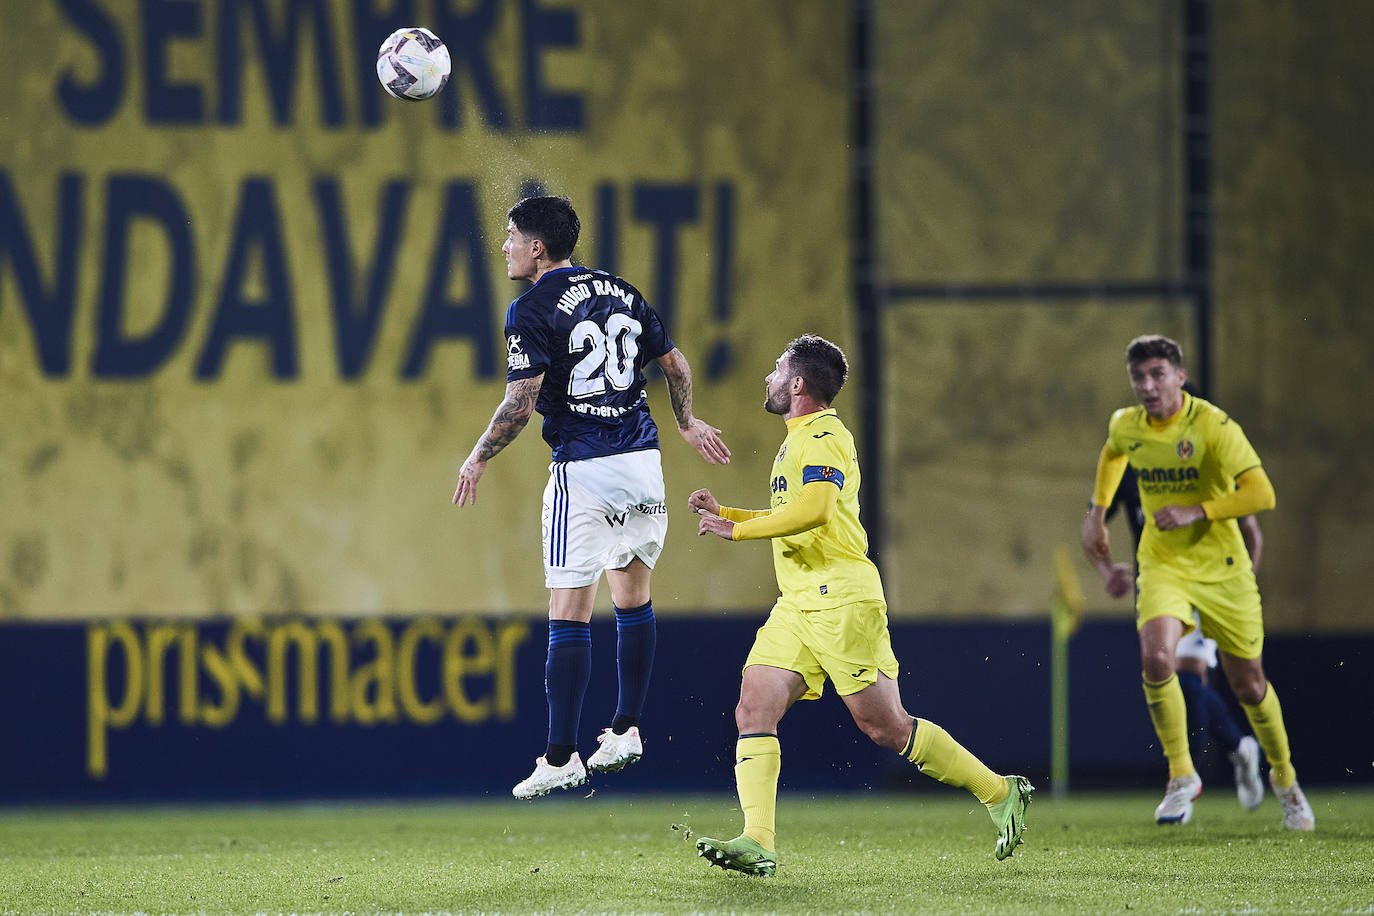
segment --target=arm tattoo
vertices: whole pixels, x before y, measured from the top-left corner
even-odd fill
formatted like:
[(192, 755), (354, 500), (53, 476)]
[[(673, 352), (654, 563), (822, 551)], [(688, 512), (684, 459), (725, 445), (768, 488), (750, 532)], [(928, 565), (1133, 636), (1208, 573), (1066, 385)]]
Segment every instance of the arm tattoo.
[(661, 364), (669, 392), (672, 406), (679, 428), (685, 428), (692, 418), (692, 378), (689, 364), (679, 351), (673, 350), (666, 356)]
[(542, 374), (537, 377), (514, 381), (508, 385), (505, 397), (496, 410), (488, 427), (477, 445), (477, 455), (482, 460), (488, 460), (509, 445), (525, 427), (532, 413), (543, 378)]

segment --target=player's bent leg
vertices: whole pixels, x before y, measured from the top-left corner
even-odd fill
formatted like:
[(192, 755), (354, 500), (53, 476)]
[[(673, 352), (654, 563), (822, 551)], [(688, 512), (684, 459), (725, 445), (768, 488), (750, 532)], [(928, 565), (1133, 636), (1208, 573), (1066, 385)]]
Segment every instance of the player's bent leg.
[(1264, 676), (1260, 659), (1242, 659), (1224, 652), (1222, 658), (1223, 667), (1270, 765), (1269, 780), (1283, 811), (1283, 826), (1288, 829), (1308, 831), (1315, 829), (1315, 816), (1297, 781), (1296, 771), (1291, 762), (1289, 741), (1279, 700), (1273, 687)]
[(1024, 776), (999, 776), (956, 741), (941, 727), (927, 720), (913, 719), (909, 740), (901, 753), (925, 774), (943, 783), (967, 789), (985, 805), (999, 833), (993, 853), (999, 861), (1013, 856), (1015, 848), (1023, 843), (1022, 836), (1026, 828), (1025, 816), (1034, 788)]
[(564, 766), (552, 766), (544, 756), (537, 758), (534, 772), (511, 789), (514, 797), (522, 799), (530, 799), (544, 796), (555, 790), (572, 788), (584, 784), (587, 778), (586, 769), (575, 751)]
[[(1280, 703), (1273, 685), (1262, 679), (1258, 686), (1247, 685), (1247, 692), (1235, 691), (1241, 707), (1250, 723), (1256, 739), (1263, 750), (1271, 769), (1270, 776), (1274, 784), (1284, 787), (1291, 785), (1297, 781), (1296, 771), (1292, 765), (1289, 739)], [(1232, 670), (1228, 668), (1227, 673), (1229, 678)]]
[(646, 600), (638, 605), (628, 606), (616, 602), (614, 606), (617, 632), (617, 675), (618, 689), (616, 713), (611, 730), (622, 735), (630, 728), (639, 724), (646, 698), (656, 650), (656, 623), (652, 601)]
[(702, 836), (695, 842), (698, 855), (707, 859), (708, 865), (719, 866), (725, 870), (733, 870), (756, 876), (771, 876), (775, 874), (777, 862), (775, 853), (766, 849), (756, 841), (747, 836), (742, 835), (732, 840), (720, 840)]
[(912, 721), (910, 735), (906, 745), (900, 753), (919, 768), (922, 773), (945, 784), (968, 790), (984, 804), (989, 806), (999, 803), (1006, 797), (1007, 789), (1006, 778), (989, 768), (938, 725), (928, 720), (917, 718)]
[(656, 647), (656, 626), (652, 602), (647, 600), (636, 606), (627, 608), (617, 601), (614, 606), (617, 628), (617, 659), (618, 693), (616, 712), (610, 728), (597, 738), (601, 746), (587, 763), (594, 770), (618, 771), (642, 757), (643, 748), (638, 726), (645, 702)]
[(1196, 772), (1188, 746), (1186, 705), (1177, 675), (1171, 673), (1164, 681), (1159, 683), (1143, 680), (1142, 687), (1151, 720), (1168, 762), (1171, 779), (1187, 776)]

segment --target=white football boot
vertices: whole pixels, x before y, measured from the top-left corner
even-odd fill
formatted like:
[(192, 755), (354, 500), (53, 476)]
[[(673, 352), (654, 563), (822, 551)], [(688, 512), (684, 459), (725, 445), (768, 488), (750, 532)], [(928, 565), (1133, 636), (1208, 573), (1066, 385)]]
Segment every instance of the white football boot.
[(1273, 785), (1271, 772), (1270, 780), (1274, 793), (1280, 801), (1283, 813), (1283, 824), (1286, 829), (1312, 831), (1315, 827), (1315, 816), (1300, 787), (1296, 782), (1291, 787), (1283, 788)]
[(587, 767), (594, 771), (605, 771), (616, 772), (639, 759), (643, 752), (642, 742), (638, 728), (632, 726), (624, 734), (618, 735), (608, 728), (603, 730), (597, 737), (600, 748), (587, 760)]
[(512, 789), (512, 793), (516, 798), (527, 799), (548, 795), (552, 790), (572, 788), (584, 784), (587, 778), (586, 768), (575, 751), (563, 767), (552, 767), (543, 755), (537, 758), (534, 772)]
[(1193, 809), (1193, 803), (1202, 791), (1202, 782), (1196, 773), (1185, 776), (1172, 778), (1168, 782), (1164, 798), (1155, 811), (1156, 822), (1161, 825), (1174, 824), (1186, 824), (1190, 820)]
[(1247, 810), (1254, 810), (1263, 802), (1264, 790), (1259, 771), (1260, 749), (1254, 736), (1246, 735), (1240, 741), (1236, 749), (1227, 755), (1233, 765), (1237, 795), (1240, 804)]

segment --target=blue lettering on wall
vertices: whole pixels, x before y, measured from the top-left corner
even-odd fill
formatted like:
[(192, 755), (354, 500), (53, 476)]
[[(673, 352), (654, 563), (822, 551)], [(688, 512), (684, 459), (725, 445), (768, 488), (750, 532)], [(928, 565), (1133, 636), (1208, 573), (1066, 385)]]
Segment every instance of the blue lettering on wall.
[(615, 186), (607, 182), (596, 186), (596, 206), (597, 220), (596, 224), (597, 252), (594, 266), (614, 274), (618, 274), (616, 253), (618, 249), (618, 195)]
[[(714, 274), (713, 293), (713, 317), (723, 325), (728, 320), (732, 311), (733, 265), (734, 188), (730, 183), (722, 181), (716, 185), (716, 210), (715, 231), (712, 243), (712, 263)], [(709, 349), (706, 364), (706, 377), (711, 380), (718, 379), (728, 372), (733, 363), (733, 352), (729, 335), (723, 334)]]
[(498, 89), (488, 60), (486, 44), (494, 31), (500, 6), (499, 0), (480, 0), (470, 12), (460, 13), (451, 10), (448, 3), (436, 3), (434, 31), (446, 44), (450, 52), (453, 69), (449, 84), (441, 94), (442, 123), (447, 127), (461, 127), (463, 122), (461, 81), (459, 71), (464, 68), (468, 73), (483, 120), (492, 130), (505, 131), (509, 125), (508, 108)]
[[(395, 178), (377, 188), (369, 202), (376, 218), (350, 213), (344, 203), (346, 182), (335, 176), (318, 176), (306, 190), (295, 185), (279, 192), (271, 177), (255, 176), (242, 180), (236, 209), (227, 214), (195, 212), (177, 187), (159, 175), (113, 174), (104, 183), (103, 217), (86, 251), (87, 177), (75, 172), (63, 173), (39, 223), (46, 238), (36, 239), (12, 175), (0, 169), (0, 272), (12, 270), (15, 291), (34, 346), (35, 362), (46, 376), (67, 377), (72, 371), (73, 326), (82, 262), (99, 256), (99, 280), (91, 301), (94, 334), (90, 363), (92, 378), (140, 378), (159, 371), (184, 347), (191, 328), (208, 327), (194, 361), (195, 378), (218, 378), (231, 344), (246, 338), (265, 346), (273, 375), (282, 380), (299, 376), (299, 333), (332, 334), (338, 377), (350, 381), (368, 373), (387, 315), (405, 240), (421, 229), (434, 231), (425, 291), (406, 333), (405, 353), (394, 371), (407, 380), (424, 375), (434, 345), (459, 337), (472, 347), (472, 378), (488, 379), (496, 375), (499, 338), (491, 280), (496, 256), (482, 229), (499, 223), (480, 211), (473, 181), (445, 184), (436, 207), (410, 207), (418, 188), (408, 179)], [(651, 226), (653, 303), (671, 331), (683, 273), (678, 250), (682, 225), (698, 221), (703, 196), (715, 206), (710, 220), (711, 308), (704, 317), (718, 332), (695, 331), (710, 374), (729, 372), (732, 364), (725, 332), (731, 313), (735, 189), (723, 180), (710, 190), (694, 185), (631, 185), (631, 217)], [(133, 242), (150, 229), (166, 244), (165, 275), (149, 279), (164, 289), (160, 302), (140, 303), (138, 324), (130, 327), (129, 277), (138, 269)], [(597, 266), (614, 271), (620, 257), (622, 188), (602, 181), (594, 189)], [(293, 268), (317, 257), (329, 291), (332, 326), (298, 327)], [(282, 227), (278, 192), (294, 200), (313, 192), (312, 221), (322, 244), (292, 250)], [(233, 227), (221, 272), (206, 264), (193, 228), (208, 217)], [(198, 323), (194, 311), (202, 301), (213, 314)], [(204, 282), (214, 276), (214, 291)]]
[[(341, 91), (342, 79), (336, 52), (334, 29), (326, 0), (286, 0), (286, 22), (275, 34), (266, 0), (220, 0), (217, 47), (219, 92), (219, 120), (225, 124), (238, 124), (242, 117), (243, 50), (240, 30), (244, 5), (249, 8), (268, 87), (275, 123), (284, 126), (293, 123), (292, 109), (300, 61), (313, 61), (317, 69), (318, 108), (323, 112), (323, 124), (340, 127), (345, 119)], [(308, 52), (301, 44), (306, 35), (313, 35)], [(313, 25), (307, 28), (301, 21), (308, 15)], [(270, 4), (275, 10), (281, 4)]]
[[(122, 378), (144, 376), (156, 370), (174, 352), (184, 336), (192, 308), (195, 273), (194, 248), (187, 211), (173, 189), (154, 178), (115, 175), (109, 180), (105, 232), (105, 253), (98, 309), (97, 336), (92, 374), (98, 377)], [(170, 283), (161, 315), (149, 330), (137, 337), (127, 336), (124, 331), (125, 279), (129, 262), (129, 234), (135, 219), (150, 219), (162, 229), (170, 248)]]
[(344, 214), (337, 179), (319, 179), (314, 188), (325, 245), (339, 371), (342, 378), (355, 379), (367, 368), (394, 273), (403, 230), (403, 220), (410, 189), (406, 182), (398, 180), (388, 183), (381, 195), (380, 216), (375, 238), (373, 260), (366, 270), (365, 294), (362, 303), (354, 302), (353, 291), (361, 286), (355, 279), (355, 265), (346, 230), (348, 222)]
[[(280, 379), (296, 378), (297, 374), (297, 351), (291, 287), (277, 210), (270, 182), (263, 177), (244, 181), (231, 247), (212, 326), (197, 363), (196, 378), (207, 379), (218, 377), (227, 347), (238, 338), (262, 338), (270, 347), (274, 375)], [(241, 290), (249, 272), (250, 253), (253, 248), (260, 249), (266, 290), (258, 303), (244, 298)]]
[(579, 40), (579, 26), (576, 12), (569, 9), (549, 10), (540, 8), (535, 0), (521, 0), (521, 10), (525, 28), (523, 32), (523, 68), (525, 113), (529, 127), (536, 130), (577, 131), (584, 129), (584, 114), (581, 96), (551, 92), (543, 86), (542, 54), (545, 48), (575, 48)]
[(633, 202), (634, 216), (638, 220), (652, 224), (656, 232), (655, 257), (656, 273), (654, 291), (651, 303), (659, 313), (667, 329), (672, 332), (676, 293), (678, 287), (677, 230), (680, 224), (698, 220), (699, 192), (695, 186), (643, 184), (634, 187)]
[[(97, 126), (113, 118), (126, 98), (128, 58), (141, 60), (143, 118), (150, 128), (210, 123), (242, 124), (247, 67), (261, 67), (261, 79), (252, 82), (265, 88), (274, 123), (282, 127), (295, 124), (297, 109), (331, 127), (343, 126), (347, 116), (344, 93), (349, 86), (358, 88), (359, 124), (376, 129), (385, 119), (386, 96), (374, 77), (377, 48), (398, 27), (423, 21), (447, 42), (453, 62), (453, 78), (436, 103), (440, 124), (445, 130), (464, 127), (465, 109), (475, 110), (484, 126), (501, 133), (511, 129), (516, 115), (491, 63), (497, 53), (517, 57), (525, 127), (532, 130), (574, 132), (587, 129), (583, 93), (549, 88), (544, 74), (548, 54), (579, 49), (581, 40), (579, 10), (547, 9), (536, 0), (522, 0), (515, 8), (498, 0), (433, 0), (422, 9), (412, 0), (150, 0), (114, 5), (121, 15), (112, 15), (101, 0), (56, 0), (73, 28), (88, 41), (97, 62), (96, 74), (83, 83), (73, 67), (61, 74), (56, 93), (65, 114), (78, 123)], [(172, 62), (176, 42), (196, 41), (196, 50), (214, 57), (213, 87), (174, 77)], [(518, 9), (518, 30), (512, 47), (493, 46), (502, 35), (501, 16), (506, 9)], [(302, 72), (314, 72), (302, 91)], [(303, 90), (310, 93), (303, 105), (295, 105)], [(347, 45), (339, 45), (340, 32), (348, 35)], [(344, 80), (344, 70), (352, 70), (354, 80)]]
[(125, 55), (116, 24), (94, 0), (60, 0), (60, 5), (72, 25), (87, 36), (93, 45), (100, 67), (98, 76), (92, 84), (79, 83), (70, 68), (64, 72), (59, 82), (57, 94), (63, 108), (73, 120), (81, 124), (96, 125), (106, 122), (113, 116), (119, 106), (125, 85), (126, 69)]
[(8, 173), (0, 170), (0, 267), (8, 259), (13, 268), (34, 339), (42, 370), (47, 377), (64, 376), (69, 372), (71, 360), (71, 330), (77, 284), (82, 231), (84, 226), (83, 177), (74, 173), (64, 173), (60, 179), (53, 279), (50, 289), (44, 284), (33, 245)]
[[(413, 3), (409, 0), (397, 0), (390, 5), (390, 11), (377, 16), (373, 11), (374, 0), (352, 0), (354, 76), (362, 91), (359, 99), (362, 123), (372, 128), (382, 123), (383, 101), (390, 99), (377, 80), (375, 66), (377, 53), (384, 39), (397, 29), (416, 22)], [(452, 80), (446, 92), (452, 89)]]
[[(491, 298), (485, 265), (488, 255), (477, 215), (474, 188), (468, 183), (451, 183), (445, 194), (442, 222), (431, 261), (430, 275), (422, 311), (413, 332), (401, 373), (402, 378), (413, 379), (423, 374), (432, 345), (443, 337), (469, 338), (474, 348), (475, 377), (484, 379), (492, 377), (495, 371)], [(453, 248), (466, 249), (469, 268), (467, 274), (469, 288), (467, 300), (453, 302), (446, 299), (451, 277), (452, 259), (450, 253)]]
[(142, 0), (140, 20), (144, 38), (143, 65), (146, 119), (151, 124), (179, 124), (200, 123), (205, 119), (201, 86), (170, 82), (167, 72), (168, 56), (166, 44), (174, 37), (198, 37), (201, 33), (200, 4), (186, 0)]

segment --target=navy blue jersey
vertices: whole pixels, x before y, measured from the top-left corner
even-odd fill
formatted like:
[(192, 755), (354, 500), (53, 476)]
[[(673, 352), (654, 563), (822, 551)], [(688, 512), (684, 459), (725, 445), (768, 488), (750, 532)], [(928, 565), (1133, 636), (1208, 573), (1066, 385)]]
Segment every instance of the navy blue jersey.
[(531, 289), (511, 303), (505, 321), (509, 382), (544, 374), (536, 408), (543, 417), (543, 438), (552, 446), (554, 461), (578, 460), (659, 447), (657, 429), (649, 412), (643, 368), (675, 347), (657, 314), (631, 284), (604, 271), (576, 266), (547, 271)]

